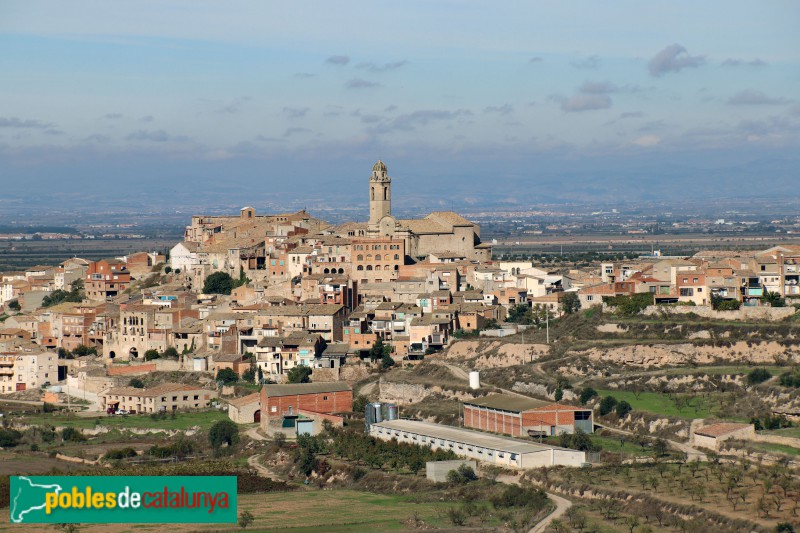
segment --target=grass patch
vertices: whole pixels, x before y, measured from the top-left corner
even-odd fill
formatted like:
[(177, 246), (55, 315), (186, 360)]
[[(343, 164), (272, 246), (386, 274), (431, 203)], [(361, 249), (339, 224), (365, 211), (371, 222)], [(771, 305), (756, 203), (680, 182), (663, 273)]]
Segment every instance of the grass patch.
[(752, 442), (748, 441), (747, 443), (748, 447), (763, 450), (767, 452), (776, 452), (788, 455), (800, 456), (800, 449), (791, 446), (773, 443), (757, 442)]
[(651, 392), (634, 393), (630, 391), (598, 389), (598, 394), (602, 397), (611, 395), (619, 401), (626, 401), (636, 410), (667, 416), (683, 418), (706, 418), (714, 415), (714, 409), (719, 407), (719, 402), (715, 400), (715, 395), (705, 396), (700, 396), (689, 394), (674, 394), (670, 395)]
[(453, 502), (441, 503), (437, 502), (412, 503), (409, 496), (376, 494), (346, 490), (261, 494), (255, 499), (242, 498), (239, 505), (240, 512), (246, 508), (256, 516), (252, 529), (259, 531), (321, 531), (342, 532), (387, 531), (407, 529), (403, 522), (416, 515), (429, 526), (442, 527), (448, 525), (445, 511)]
[(792, 428), (785, 428), (777, 430), (767, 431), (760, 431), (759, 434), (768, 435), (773, 435), (787, 437), (793, 437), (800, 438), (800, 427), (796, 427)]
[(183, 430), (198, 426), (203, 429), (209, 429), (215, 422), (229, 418), (225, 412), (217, 410), (209, 410), (207, 411), (199, 411), (177, 412), (174, 420), (168, 416), (164, 419), (153, 419), (149, 415), (103, 416), (88, 418), (83, 417), (47, 414), (41, 414), (28, 416), (18, 419), (20, 423), (39, 425), (53, 425), (61, 427), (72, 427), (84, 429), (93, 428), (98, 425), (120, 429), (136, 428), (141, 429), (170, 429)]
[[(247, 529), (242, 530), (237, 525), (203, 524), (82, 524), (79, 531), (87, 533), (120, 533), (133, 530), (151, 532), (170, 531), (174, 533), (235, 531), (256, 532), (303, 532), (362, 533), (366, 531), (407, 531), (411, 529), (404, 523), (415, 516), (424, 521), (429, 528), (440, 529), (453, 528), (446, 516), (446, 510), (459, 503), (450, 502), (412, 503), (409, 496), (379, 495), (356, 491), (338, 489), (322, 491), (299, 491), (288, 493), (264, 493), (240, 494), (238, 498), (238, 513), (248, 509), (256, 519)], [(0, 530), (20, 531), (19, 527), (8, 523), (8, 508), (0, 510), (0, 519), (5, 523)], [(27, 527), (26, 531), (53, 532), (53, 524), (39, 525), (34, 524)], [(497, 520), (489, 519), (486, 523), (488, 530), (500, 525)]]

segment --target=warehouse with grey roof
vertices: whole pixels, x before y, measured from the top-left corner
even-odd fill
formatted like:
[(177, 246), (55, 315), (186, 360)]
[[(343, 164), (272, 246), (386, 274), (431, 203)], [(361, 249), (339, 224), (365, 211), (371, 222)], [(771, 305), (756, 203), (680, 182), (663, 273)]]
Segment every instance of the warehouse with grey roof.
[(586, 462), (585, 452), (541, 444), (455, 427), (413, 420), (400, 419), (389, 421), (385, 421), (372, 424), (369, 429), (369, 435), (382, 440), (393, 440), (438, 449), (449, 450), (460, 456), (500, 466), (521, 469), (526, 469), (544, 466), (580, 466)]

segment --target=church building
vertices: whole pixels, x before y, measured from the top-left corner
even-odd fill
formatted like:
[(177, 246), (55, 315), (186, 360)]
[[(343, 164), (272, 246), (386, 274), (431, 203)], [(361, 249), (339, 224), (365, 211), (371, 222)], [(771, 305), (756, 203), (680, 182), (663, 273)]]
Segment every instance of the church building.
[(360, 237), (402, 239), (405, 244), (405, 254), (416, 260), (422, 260), (431, 254), (456, 256), (471, 260), (486, 261), (491, 259), (491, 247), (480, 242), (480, 227), (452, 211), (441, 211), (433, 212), (421, 219), (397, 219), (391, 215), (391, 180), (385, 163), (379, 160), (373, 167), (369, 182), (369, 220), (367, 224), (349, 223), (332, 228), (329, 232), (344, 237)]

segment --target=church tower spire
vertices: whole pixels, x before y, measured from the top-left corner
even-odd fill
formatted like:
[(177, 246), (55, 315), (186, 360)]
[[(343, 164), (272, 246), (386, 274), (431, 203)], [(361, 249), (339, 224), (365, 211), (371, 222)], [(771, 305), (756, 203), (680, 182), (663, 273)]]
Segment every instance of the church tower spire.
[(386, 166), (380, 159), (373, 167), (370, 179), (370, 211), (369, 224), (373, 226), (377, 225), (383, 217), (391, 215), (391, 179), (388, 175)]

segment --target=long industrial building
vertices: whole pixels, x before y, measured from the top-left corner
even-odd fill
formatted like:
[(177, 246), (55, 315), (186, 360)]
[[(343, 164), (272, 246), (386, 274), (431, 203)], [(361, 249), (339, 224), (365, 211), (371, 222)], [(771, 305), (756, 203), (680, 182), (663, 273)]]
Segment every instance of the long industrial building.
[(397, 441), (440, 449), (453, 451), (456, 455), (488, 463), (511, 468), (526, 469), (544, 466), (580, 466), (586, 462), (585, 452), (524, 441), (461, 428), (412, 420), (399, 419), (371, 424), (369, 431), (371, 436), (384, 440), (398, 439)]

